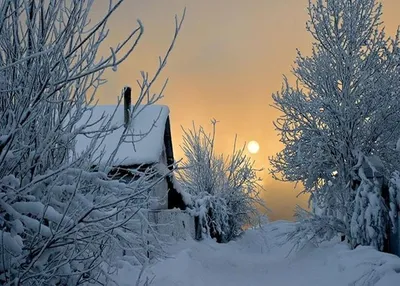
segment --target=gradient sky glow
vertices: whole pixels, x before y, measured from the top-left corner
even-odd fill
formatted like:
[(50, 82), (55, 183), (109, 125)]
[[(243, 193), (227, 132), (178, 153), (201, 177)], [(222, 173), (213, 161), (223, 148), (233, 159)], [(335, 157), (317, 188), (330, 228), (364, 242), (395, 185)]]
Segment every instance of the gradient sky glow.
[[(170, 106), (175, 157), (178, 161), (183, 156), (179, 146), (181, 142), (181, 127), (191, 127), (192, 120), (208, 129), (210, 119), (215, 118), (221, 122), (217, 126), (217, 151), (228, 153), (232, 148), (233, 139), (236, 133), (240, 144), (256, 139), (260, 144), (260, 152), (253, 156), (258, 166), (268, 168), (268, 157), (273, 155), (282, 148), (272, 123), (280, 114), (270, 106), (272, 102), (272, 94), (281, 88), (283, 74), (290, 75), (290, 68), (296, 56), (296, 47), (306, 54), (310, 50), (311, 40), (305, 29), (307, 0), (148, 0), (126, 0), (109, 22), (110, 36), (105, 46), (113, 45), (122, 40), (136, 25), (136, 19), (140, 19), (143, 23), (145, 31), (142, 41), (134, 54), (114, 72), (110, 71), (105, 74), (108, 83), (99, 90), (98, 96), (100, 104), (114, 104), (124, 85), (130, 85), (133, 89), (133, 97), (137, 89), (136, 81), (140, 76), (140, 70), (154, 72), (158, 62), (158, 56), (164, 54), (172, 38), (174, 27), (174, 14), (182, 14), (183, 8), (187, 8), (186, 18), (174, 50), (162, 75), (160, 83), (168, 76), (169, 82), (162, 103)], [(291, 219), (296, 203), (306, 207), (307, 197), (296, 198), (296, 194), (300, 191), (300, 187), (294, 190), (293, 185), (274, 181), (266, 170), (262, 175), (266, 191), (262, 196), (273, 213), (268, 214), (273, 219)], [(393, 35), (400, 21), (400, 0), (384, 0), (384, 24), (389, 35)], [(94, 6), (94, 18), (106, 11), (108, 1), (96, 0)]]

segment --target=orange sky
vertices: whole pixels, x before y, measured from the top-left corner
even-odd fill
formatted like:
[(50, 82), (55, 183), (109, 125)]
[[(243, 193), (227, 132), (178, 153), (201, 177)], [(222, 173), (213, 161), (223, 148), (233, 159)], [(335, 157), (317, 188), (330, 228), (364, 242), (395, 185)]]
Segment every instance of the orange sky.
[[(190, 127), (192, 122), (208, 127), (210, 118), (215, 118), (220, 121), (217, 127), (217, 151), (230, 152), (233, 140), (236, 133), (240, 143), (256, 139), (260, 144), (261, 150), (254, 158), (258, 166), (268, 168), (268, 157), (279, 151), (282, 147), (272, 124), (279, 114), (270, 106), (272, 93), (280, 89), (283, 74), (289, 75), (291, 66), (296, 56), (296, 48), (307, 53), (310, 47), (311, 39), (305, 30), (307, 0), (149, 0), (126, 0), (109, 22), (110, 34), (106, 47), (113, 45), (124, 38), (136, 25), (136, 19), (140, 18), (146, 28), (141, 43), (133, 55), (114, 72), (110, 71), (105, 74), (108, 83), (101, 88), (98, 94), (100, 104), (114, 103), (123, 86), (130, 85), (133, 89), (133, 97), (138, 88), (135, 84), (141, 70), (153, 72), (158, 63), (158, 56), (165, 52), (173, 35), (174, 23), (174, 14), (180, 14), (187, 7), (186, 19), (175, 48), (162, 75), (161, 80), (169, 76), (170, 80), (162, 103), (169, 105), (171, 112), (171, 120), (176, 160), (183, 157), (179, 146), (182, 134), (180, 126)], [(274, 212), (268, 215), (273, 219), (291, 219), (296, 204), (306, 205), (307, 197), (296, 198), (299, 188), (294, 190), (293, 185), (274, 181), (266, 171), (262, 174), (266, 191), (263, 195), (269, 208)], [(400, 0), (384, 0), (384, 19), (388, 34), (393, 35), (400, 21)], [(106, 9), (108, 1), (96, 0), (94, 6), (94, 16), (101, 15)]]

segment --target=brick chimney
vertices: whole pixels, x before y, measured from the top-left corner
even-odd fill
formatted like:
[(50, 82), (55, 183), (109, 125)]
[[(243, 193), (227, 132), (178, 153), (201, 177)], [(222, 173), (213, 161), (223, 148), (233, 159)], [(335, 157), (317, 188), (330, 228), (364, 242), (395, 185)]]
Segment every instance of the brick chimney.
[(129, 126), (131, 113), (131, 89), (130, 87), (126, 87), (123, 89), (124, 105), (124, 123), (126, 129)]

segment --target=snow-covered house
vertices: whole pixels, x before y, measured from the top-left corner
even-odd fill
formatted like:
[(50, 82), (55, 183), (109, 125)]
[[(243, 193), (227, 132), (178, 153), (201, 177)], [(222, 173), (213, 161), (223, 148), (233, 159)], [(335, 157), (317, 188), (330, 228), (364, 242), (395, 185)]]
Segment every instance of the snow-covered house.
[[(169, 107), (162, 105), (145, 105), (131, 106), (131, 89), (127, 86), (124, 90), (124, 103), (119, 105), (96, 105), (90, 112), (86, 112), (81, 120), (85, 124), (91, 124), (90, 130), (97, 130), (106, 117), (109, 132), (100, 138), (100, 144), (94, 154), (99, 158), (99, 163), (107, 163), (113, 156), (113, 164), (109, 175), (126, 180), (132, 180), (142, 172), (151, 171), (155, 180), (159, 180), (167, 170), (172, 171), (174, 159), (170, 126)], [(174, 176), (172, 172), (152, 188), (151, 195), (154, 199), (152, 205), (148, 207), (154, 210), (180, 208), (178, 209), (186, 209), (181, 195), (174, 186)], [(77, 153), (82, 152), (91, 142), (90, 136), (79, 135), (75, 149)]]
[[(126, 181), (135, 180), (146, 173), (148, 179), (153, 180), (154, 184), (150, 190), (151, 201), (143, 207), (142, 212), (147, 214), (148, 222), (152, 225), (152, 229), (157, 231), (165, 237), (172, 237), (176, 239), (185, 239), (189, 236), (195, 237), (195, 226), (193, 217), (185, 210), (190, 201), (189, 196), (180, 190), (176, 182), (173, 170), (174, 158), (170, 124), (170, 111), (168, 107), (163, 105), (131, 105), (131, 89), (127, 86), (124, 90), (124, 103), (119, 105), (96, 105), (81, 118), (82, 125), (89, 126), (87, 130), (89, 135), (78, 135), (75, 151), (79, 154), (91, 145), (93, 135), (91, 131), (97, 131), (100, 126), (105, 124), (107, 132), (100, 137), (94, 153), (94, 160), (97, 164), (111, 166), (108, 175)], [(92, 167), (95, 171), (97, 165)]]

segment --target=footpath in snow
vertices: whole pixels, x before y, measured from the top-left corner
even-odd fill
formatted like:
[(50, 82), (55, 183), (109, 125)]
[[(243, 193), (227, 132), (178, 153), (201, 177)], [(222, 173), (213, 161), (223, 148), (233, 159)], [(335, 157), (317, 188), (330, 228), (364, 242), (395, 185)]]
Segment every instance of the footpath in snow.
[[(292, 243), (284, 243), (283, 233), (294, 226), (292, 222), (280, 221), (267, 224), (261, 228), (248, 230), (238, 240), (223, 244), (218, 244), (212, 240), (207, 240), (199, 242), (191, 240), (181, 241), (167, 249), (170, 257), (154, 264), (145, 271), (144, 276), (152, 280), (151, 285), (160, 286), (194, 286), (231, 285), (307, 286), (375, 285), (380, 286), (400, 286), (400, 258), (392, 255), (381, 253), (369, 247), (360, 247), (350, 251), (346, 244), (332, 241), (316, 247), (310, 244), (298, 251), (292, 251)], [(117, 279), (121, 285), (132, 285), (138, 270), (125, 267), (119, 271)]]

